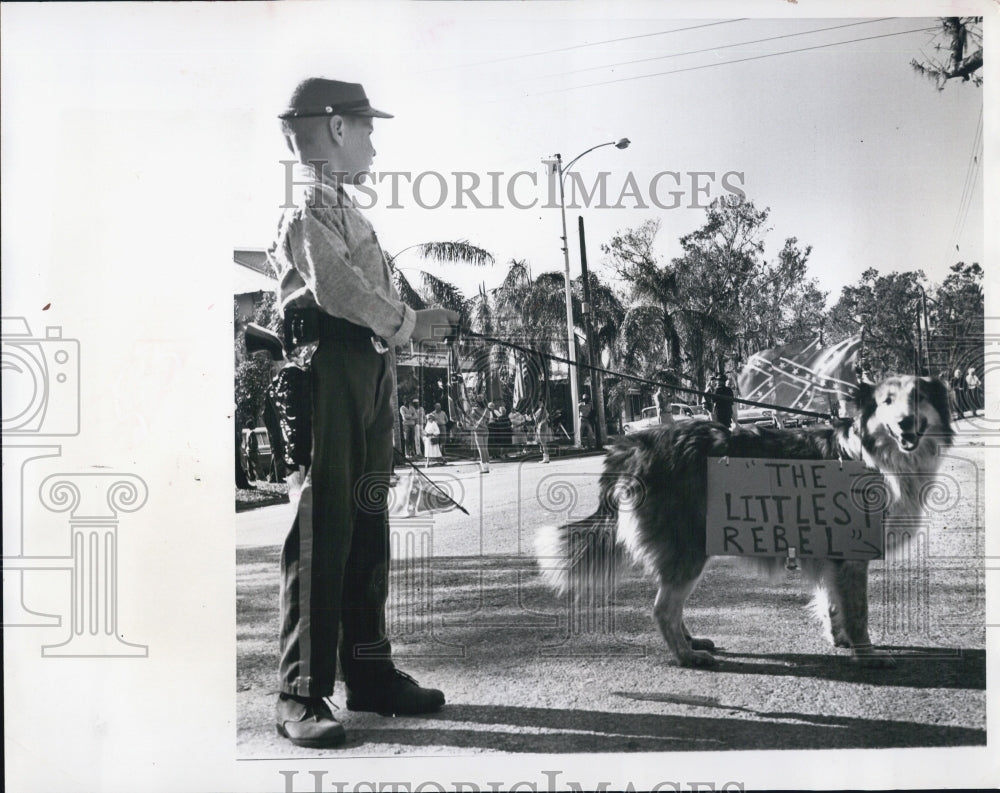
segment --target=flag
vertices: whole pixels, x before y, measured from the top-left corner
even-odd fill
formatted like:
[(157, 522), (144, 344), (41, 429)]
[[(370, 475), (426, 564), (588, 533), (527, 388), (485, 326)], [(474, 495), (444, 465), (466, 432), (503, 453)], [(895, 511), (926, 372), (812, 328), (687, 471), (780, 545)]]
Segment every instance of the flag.
[(389, 515), (397, 517), (434, 514), (457, 509), (456, 499), (461, 499), (463, 494), (455, 477), (438, 478), (433, 484), (423, 477), (415, 470), (411, 469), (408, 475), (401, 477), (394, 489), (394, 494), (390, 501)]
[(849, 397), (858, 382), (855, 370), (861, 345), (861, 336), (857, 335), (830, 347), (821, 347), (818, 338), (810, 342), (780, 346), (755, 353), (740, 372), (738, 379), (739, 397), (778, 406), (840, 415), (840, 405)]
[(540, 358), (528, 355), (522, 352), (512, 350), (510, 354), (510, 365), (513, 370), (512, 408), (516, 410), (530, 415), (542, 401), (542, 389), (544, 378), (544, 366)]

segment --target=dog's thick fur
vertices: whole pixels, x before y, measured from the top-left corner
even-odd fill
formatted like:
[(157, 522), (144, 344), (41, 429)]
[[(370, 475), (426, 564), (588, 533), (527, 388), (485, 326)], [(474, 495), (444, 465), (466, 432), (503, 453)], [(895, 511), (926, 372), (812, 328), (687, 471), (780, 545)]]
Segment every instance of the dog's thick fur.
[[(652, 612), (676, 663), (686, 666), (711, 666), (714, 661), (712, 640), (691, 638), (682, 617), (683, 606), (705, 568), (706, 473), (709, 456), (803, 459), (854, 459), (885, 475), (892, 502), (891, 515), (919, 512), (920, 494), (939, 468), (939, 452), (952, 444), (947, 387), (937, 379), (902, 376), (887, 379), (876, 386), (862, 384), (857, 390), (851, 416), (834, 424), (792, 430), (745, 427), (731, 432), (716, 423), (696, 421), (672, 427), (657, 427), (626, 437), (607, 455), (601, 480), (599, 507), (591, 517), (562, 526), (541, 528), (536, 540), (536, 551), (545, 581), (557, 591), (586, 592), (598, 578), (607, 575), (610, 562), (593, 548), (613, 548), (617, 558), (623, 550), (657, 579), (659, 587)], [(819, 558), (800, 558), (802, 573), (817, 589), (817, 609), (835, 645), (850, 648), (855, 658), (868, 666), (892, 665), (891, 658), (872, 649), (868, 631), (867, 562)], [(778, 558), (747, 560), (776, 573), (785, 562)]]

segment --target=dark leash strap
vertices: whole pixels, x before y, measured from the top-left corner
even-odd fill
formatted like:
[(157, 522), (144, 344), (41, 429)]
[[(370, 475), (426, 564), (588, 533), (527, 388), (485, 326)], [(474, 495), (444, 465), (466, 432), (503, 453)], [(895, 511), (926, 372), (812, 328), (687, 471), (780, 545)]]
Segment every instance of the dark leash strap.
[[(472, 331), (462, 328), (457, 336), (451, 337), (449, 341), (460, 341), (465, 337), (503, 346), (519, 351), (527, 355), (540, 357), (600, 373), (653, 386), (660, 387), (704, 397), (706, 392), (699, 390), (614, 371), (577, 361), (571, 361), (567, 358), (520, 345), (511, 341)], [(725, 396), (724, 399), (751, 406), (778, 410), (782, 412), (828, 420), (834, 418), (833, 414), (787, 407), (743, 398)]]
[(426, 474), (411, 460), (404, 454), (394, 447), (393, 452), (397, 462), (405, 463), (407, 465), (433, 487), (437, 493), (469, 517), (469, 513), (462, 505), (457, 502)]

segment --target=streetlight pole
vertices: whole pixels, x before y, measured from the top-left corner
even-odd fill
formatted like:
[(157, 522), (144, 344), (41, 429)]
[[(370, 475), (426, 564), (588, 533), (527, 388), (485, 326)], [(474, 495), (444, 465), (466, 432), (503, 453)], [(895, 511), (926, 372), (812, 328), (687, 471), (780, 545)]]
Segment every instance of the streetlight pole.
[(576, 351), (575, 332), (572, 311), (572, 302), (570, 274), (564, 193), (563, 171), (561, 154), (557, 153), (555, 157), (559, 185), (562, 231), (561, 239), (564, 258), (564, 278), (568, 352), (569, 365), (568, 365), (571, 396), (574, 448), (580, 448), (582, 444), (580, 422), (577, 413), (579, 401), (579, 393), (576, 358)]
[(599, 450), (603, 448), (606, 431), (606, 421), (601, 373), (597, 369), (600, 363), (594, 338), (592, 317), (593, 313), (593, 306), (591, 296), (587, 260), (584, 224), (583, 216), (578, 216), (578, 223), (580, 246), (581, 270), (584, 294), (583, 311), (589, 358), (591, 363), (590, 375), (591, 389), (594, 404), (595, 418), (595, 448)]
[(629, 138), (599, 144), (586, 150), (572, 159), (567, 166), (563, 167), (561, 153), (555, 153), (555, 167), (558, 178), (562, 229), (562, 250), (564, 259), (565, 296), (569, 370), (569, 375), (574, 427), (574, 448), (580, 448), (582, 444), (581, 435), (581, 426), (578, 414), (579, 390), (576, 360), (576, 345), (572, 309), (572, 299), (564, 191), (564, 175), (581, 157), (603, 146), (613, 145), (620, 149), (627, 148), (630, 143)]

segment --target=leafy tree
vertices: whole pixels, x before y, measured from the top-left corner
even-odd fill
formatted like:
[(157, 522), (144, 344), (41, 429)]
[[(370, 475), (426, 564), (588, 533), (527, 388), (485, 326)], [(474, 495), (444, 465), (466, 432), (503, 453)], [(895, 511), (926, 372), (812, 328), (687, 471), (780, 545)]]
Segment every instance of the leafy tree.
[(962, 367), (963, 371), (970, 365), (976, 365), (981, 374), (983, 357), (984, 315), (983, 271), (978, 263), (967, 264), (959, 262), (950, 267), (950, 273), (929, 299), (929, 362), (932, 374), (951, 373), (956, 366)]
[[(236, 422), (237, 430), (244, 428), (251, 422), (256, 427), (263, 411), (267, 387), (270, 381), (270, 366), (267, 361), (247, 356), (243, 331), (247, 325), (240, 320), (239, 313), (234, 311), (234, 325), (236, 330), (235, 347), (236, 359), (234, 392), (236, 407)], [(281, 334), (281, 319), (277, 309), (277, 299), (275, 293), (265, 292), (260, 297), (255, 306), (253, 315), (249, 321)]]
[[(616, 273), (627, 285), (626, 300), (629, 306), (622, 320), (619, 336), (625, 341), (624, 360), (634, 366), (641, 362), (641, 371), (648, 375), (668, 370), (676, 376), (681, 368), (681, 340), (679, 329), (681, 307), (678, 297), (676, 272), (672, 266), (662, 264), (652, 249), (660, 227), (660, 221), (650, 219), (638, 227), (617, 233), (609, 243), (602, 244), (601, 249), (608, 256)], [(658, 339), (662, 354), (658, 354), (653, 344)]]
[[(806, 274), (810, 247), (800, 248), (797, 238), (789, 238), (773, 262), (764, 257), (769, 209), (758, 209), (751, 201), (734, 197), (716, 200), (707, 210), (704, 225), (680, 239), (683, 255), (664, 265), (653, 254), (653, 241), (659, 229), (658, 221), (648, 221), (638, 228), (618, 233), (604, 249), (626, 286), (627, 310), (618, 333), (624, 366), (661, 378), (704, 388), (708, 372), (727, 368), (727, 361), (735, 367), (759, 349), (810, 338), (823, 329), (825, 295)], [(659, 356), (653, 339), (659, 339), (664, 354)]]
[(941, 29), (934, 37), (934, 45), (935, 57), (925, 56), (923, 61), (911, 60), (910, 65), (919, 74), (933, 81), (940, 92), (950, 79), (959, 79), (964, 82), (972, 81), (974, 85), (981, 86), (983, 81), (981, 74), (983, 59), (982, 17), (947, 17), (940, 19)]
[(918, 326), (922, 295), (920, 283), (926, 279), (921, 271), (881, 274), (873, 267), (863, 271), (859, 283), (843, 287), (839, 300), (831, 309), (828, 324), (831, 334), (830, 342), (835, 342), (859, 332), (863, 333), (862, 361), (875, 377), (902, 372), (911, 372), (918, 368)]

